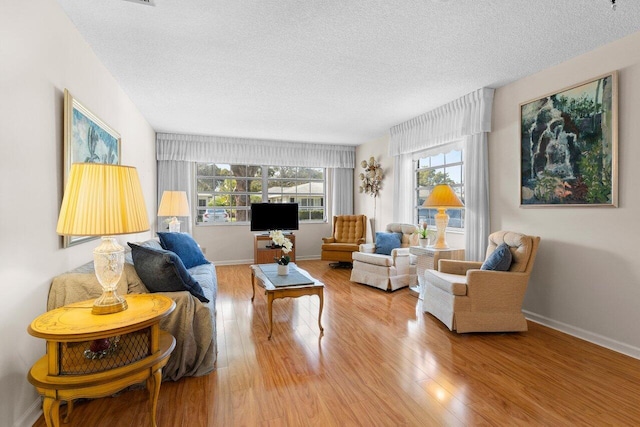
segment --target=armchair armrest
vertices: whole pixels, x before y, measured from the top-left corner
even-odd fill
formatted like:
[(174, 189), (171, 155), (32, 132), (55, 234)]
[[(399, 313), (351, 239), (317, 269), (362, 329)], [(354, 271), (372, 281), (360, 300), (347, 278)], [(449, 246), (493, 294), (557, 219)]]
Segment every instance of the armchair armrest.
[(358, 244), (362, 244), (365, 243), (366, 239), (364, 238), (359, 238), (356, 243)]
[(481, 262), (454, 260), (440, 259), (438, 265), (438, 270), (441, 272), (460, 275), (466, 275), (467, 271), (473, 269), (480, 269), (482, 262)]
[(330, 243), (335, 243), (335, 238), (333, 237), (323, 237), (322, 239), (325, 244)]
[(359, 252), (368, 253), (375, 253), (375, 244), (371, 243), (364, 243), (359, 245)]
[(517, 272), (482, 270), (475, 269), (467, 271), (467, 293), (475, 309), (486, 309), (520, 310), (525, 293), (529, 277), (529, 273), (521, 273)]
[(396, 248), (391, 250), (391, 255), (394, 259), (397, 257), (407, 257), (410, 255), (409, 248)]
[(397, 274), (400, 275), (404, 275), (409, 273), (410, 261), (410, 255), (409, 248), (396, 248), (391, 251), (391, 255), (393, 260), (393, 264), (396, 268)]

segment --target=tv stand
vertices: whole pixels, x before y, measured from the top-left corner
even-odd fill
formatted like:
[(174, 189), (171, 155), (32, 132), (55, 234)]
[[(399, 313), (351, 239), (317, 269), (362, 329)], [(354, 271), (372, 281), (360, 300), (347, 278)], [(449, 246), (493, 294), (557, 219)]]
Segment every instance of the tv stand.
[[(280, 248), (276, 249), (268, 247), (271, 244), (271, 240), (268, 233), (266, 234), (254, 234), (254, 264), (262, 264), (275, 263), (275, 258), (278, 258), (282, 253)], [(284, 235), (289, 239), (293, 245), (292, 249), (288, 254), (291, 262), (295, 262), (295, 253), (296, 249), (295, 236), (292, 232)]]

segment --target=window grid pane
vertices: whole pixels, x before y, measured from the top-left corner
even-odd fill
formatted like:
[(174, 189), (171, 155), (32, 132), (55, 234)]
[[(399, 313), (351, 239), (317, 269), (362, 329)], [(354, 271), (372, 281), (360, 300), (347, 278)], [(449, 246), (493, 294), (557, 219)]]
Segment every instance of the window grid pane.
[[(435, 185), (444, 183), (450, 185), (464, 204), (464, 167), (462, 159), (462, 150), (453, 150), (448, 153), (443, 153), (432, 156), (426, 156), (415, 161), (415, 173), (416, 191), (414, 195), (415, 202), (414, 211), (414, 216), (419, 224), (426, 222), (430, 226), (435, 227), (435, 219), (436, 209), (421, 207)], [(448, 227), (454, 229), (464, 229), (464, 209), (450, 209), (445, 212), (450, 216)]]
[(197, 163), (197, 224), (224, 223), (232, 222), (249, 224), (251, 203), (269, 202), (274, 203), (288, 203), (297, 202), (299, 206), (299, 221), (326, 221), (324, 200), (325, 188), (325, 169), (284, 166), (214, 164)]

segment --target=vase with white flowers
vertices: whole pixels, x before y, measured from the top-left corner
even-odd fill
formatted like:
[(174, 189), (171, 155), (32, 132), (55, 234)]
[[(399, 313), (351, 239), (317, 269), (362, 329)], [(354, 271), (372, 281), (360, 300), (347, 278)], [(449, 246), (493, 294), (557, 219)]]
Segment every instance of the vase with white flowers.
[(290, 239), (285, 236), (281, 230), (274, 230), (270, 232), (269, 236), (272, 241), (274, 246), (280, 249), (280, 256), (274, 258), (274, 259), (278, 265), (278, 275), (287, 275), (289, 272), (289, 268), (290, 256), (286, 254), (292, 251), (293, 245)]

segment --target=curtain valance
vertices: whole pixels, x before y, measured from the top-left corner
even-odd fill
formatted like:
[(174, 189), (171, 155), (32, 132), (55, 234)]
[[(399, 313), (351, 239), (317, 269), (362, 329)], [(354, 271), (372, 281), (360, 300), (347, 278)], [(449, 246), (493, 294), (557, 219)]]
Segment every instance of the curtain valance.
[(238, 138), (226, 137), (157, 133), (156, 143), (157, 160), (162, 160), (248, 164), (337, 168), (355, 168), (355, 146), (338, 145)]
[(394, 156), (416, 152), (460, 139), (464, 136), (491, 131), (491, 115), (494, 89), (488, 88), (481, 88), (456, 100), (395, 126), (390, 129), (389, 155)]

